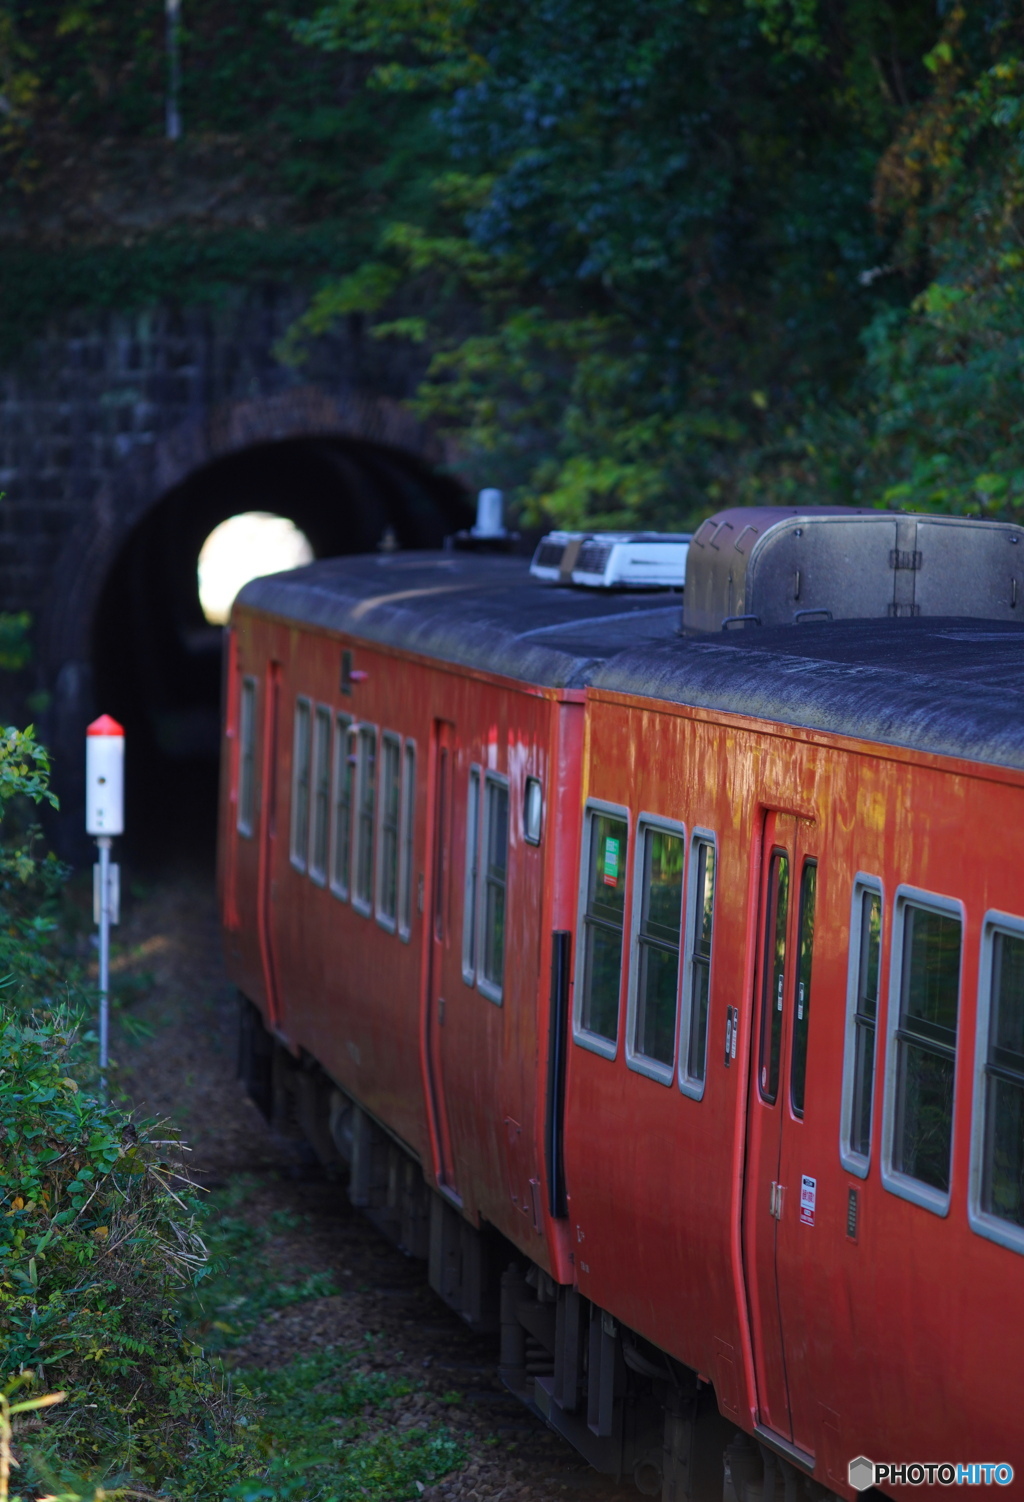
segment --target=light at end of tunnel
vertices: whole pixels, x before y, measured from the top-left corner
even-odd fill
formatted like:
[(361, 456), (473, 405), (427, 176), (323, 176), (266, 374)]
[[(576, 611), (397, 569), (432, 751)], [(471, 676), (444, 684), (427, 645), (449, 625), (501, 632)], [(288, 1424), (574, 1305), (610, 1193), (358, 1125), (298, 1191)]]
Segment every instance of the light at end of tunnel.
[(203, 543), (198, 562), (198, 591), (204, 615), (210, 624), (226, 624), (236, 594), (252, 579), (310, 563), (314, 556), (308, 539), (289, 518), (263, 512), (248, 512), (230, 517), (215, 528)]

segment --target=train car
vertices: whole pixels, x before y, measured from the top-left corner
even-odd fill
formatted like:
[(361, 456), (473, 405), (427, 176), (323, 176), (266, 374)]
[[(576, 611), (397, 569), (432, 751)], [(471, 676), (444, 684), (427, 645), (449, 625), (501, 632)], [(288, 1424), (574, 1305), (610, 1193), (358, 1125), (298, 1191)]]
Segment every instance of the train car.
[[(322, 1157), (352, 1156), (355, 1194), (407, 1250), (424, 1254), (434, 1238), (432, 1276), (473, 1323), (487, 1323), (488, 1261), (462, 1228), (485, 1223), (562, 1282), (570, 1275), (564, 1218), (550, 1214), (553, 1190), (545, 1164), (547, 1015), (551, 933), (571, 923), (579, 813), (584, 674), (607, 652), (675, 631), (679, 616), (668, 595), (582, 596), (533, 584), (522, 561), (465, 552), (332, 561), (249, 585), (235, 610), (231, 635), (221, 879), (228, 960), (233, 976), (280, 1048), (271, 1051), (251, 1026), (246, 1047), (261, 1051), (263, 1104), (283, 1090)], [(286, 1057), (316, 1068), (289, 1069)]]
[[(690, 545), (683, 621), (657, 597), (593, 596), (531, 584), (514, 560), (409, 560), (411, 591), (380, 589), (377, 560), (347, 561), (249, 587), (235, 618), (221, 845), (225, 927), (232, 972), (270, 1030), (249, 1029), (302, 1111), (304, 1079), (322, 1093), (306, 1127), (351, 1158), (354, 1193), (366, 1197), (364, 1160), (346, 1137), (346, 1111), (384, 1135), (431, 1187), (429, 1255), (433, 1286), (478, 1324), (499, 1313), (505, 1381), (594, 1462), (670, 1502), (857, 1495), (881, 1466), (998, 1464), (1024, 1475), (1016, 1412), (1024, 1392), (1019, 1333), (1024, 1308), (1024, 895), (1016, 852), (1024, 791), (1021, 529), (940, 519), (751, 510), (714, 517)], [(309, 759), (300, 702), (336, 709), (324, 664), (403, 687), (386, 708), (430, 752), (409, 868), (426, 872), (419, 973), (389, 968), (386, 926), (309, 915), (324, 897), (274, 843), (310, 800), (288, 748)], [(522, 973), (496, 1039), (480, 1023), (466, 952), (485, 922), (487, 852), (472, 824), (488, 774), (506, 783), (525, 851), (531, 776), (542, 785), (544, 859), (530, 868), (510, 835), (505, 924)], [(898, 1471), (878, 1479), (885, 1495), (937, 1495), (946, 1473)], [(470, 1001), (439, 1054), (437, 1008), (461, 980)], [(350, 1058), (379, 1016), (388, 1040), (361, 1071)], [(443, 1079), (451, 1156), (430, 1116)], [(446, 566), (467, 570), (463, 592), (426, 582)], [(523, 663), (540, 638), (561, 661)], [(510, 1169), (513, 1142), (529, 1157), (518, 1178)], [(521, 775), (502, 753), (521, 744)], [(371, 728), (385, 710), (367, 698)]]

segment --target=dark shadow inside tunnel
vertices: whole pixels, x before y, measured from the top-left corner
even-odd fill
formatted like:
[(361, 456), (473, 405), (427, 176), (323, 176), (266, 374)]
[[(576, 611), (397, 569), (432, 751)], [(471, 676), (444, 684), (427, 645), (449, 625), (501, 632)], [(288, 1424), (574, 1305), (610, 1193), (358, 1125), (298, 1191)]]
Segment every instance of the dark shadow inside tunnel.
[(122, 850), (136, 868), (151, 868), (177, 858), (213, 858), (219, 739), (222, 628), (208, 624), (199, 600), (197, 565), (202, 544), (219, 523), (239, 513), (262, 511), (288, 518), (306, 535), (317, 558), (376, 550), (390, 529), (399, 548), (438, 547), (446, 536), (471, 521), (471, 509), (461, 486), (402, 453), (362, 442), (324, 438), (286, 441), (258, 446), (214, 462), (165, 495), (135, 528), (112, 565), (96, 613), (92, 650), (95, 707), (118, 718), (126, 730), (126, 832)]

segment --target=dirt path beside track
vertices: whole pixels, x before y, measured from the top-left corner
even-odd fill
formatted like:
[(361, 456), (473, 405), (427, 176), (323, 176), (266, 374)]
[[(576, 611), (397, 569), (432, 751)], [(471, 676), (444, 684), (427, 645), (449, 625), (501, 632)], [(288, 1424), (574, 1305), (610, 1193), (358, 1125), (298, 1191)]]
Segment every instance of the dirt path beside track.
[(372, 1336), (373, 1350), (366, 1364), (412, 1383), (415, 1390), (397, 1403), (399, 1429), (427, 1421), (445, 1423), (470, 1453), (466, 1467), (426, 1489), (422, 1497), (467, 1502), (547, 1502), (579, 1495), (609, 1502), (636, 1502), (638, 1492), (597, 1475), (572, 1450), (506, 1392), (496, 1376), (496, 1340), (472, 1335), (427, 1286), (425, 1264), (404, 1257), (349, 1205), (343, 1186), (330, 1181), (271, 1133), (234, 1078), (236, 1001), (222, 965), (212, 880), (202, 868), (184, 868), (151, 882), (126, 904), (125, 920), (116, 933), (115, 977), (130, 981), (134, 999), (115, 1020), (111, 1043), (120, 1082), (141, 1115), (171, 1119), (192, 1146), (193, 1173), (209, 1189), (248, 1175), (253, 1189), (239, 1213), (265, 1222), (273, 1211), (292, 1211), (292, 1228), (273, 1237), (268, 1253), (283, 1268), (329, 1275), (337, 1293), (274, 1311), (230, 1355), (238, 1367), (275, 1367), (328, 1345), (360, 1350)]

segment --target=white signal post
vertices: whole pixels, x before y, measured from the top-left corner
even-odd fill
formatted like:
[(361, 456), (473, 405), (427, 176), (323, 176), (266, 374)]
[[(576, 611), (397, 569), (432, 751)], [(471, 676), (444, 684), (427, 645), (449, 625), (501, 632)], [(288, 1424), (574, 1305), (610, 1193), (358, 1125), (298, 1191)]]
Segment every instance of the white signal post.
[(118, 867), (110, 862), (112, 838), (124, 833), (124, 729), (108, 715), (102, 715), (88, 726), (86, 734), (86, 833), (95, 837), (99, 852), (98, 869), (94, 867), (94, 919), (99, 925), (99, 1062), (101, 1078), (105, 1090), (109, 1051), (109, 952), (111, 923), (118, 921), (119, 892)]

